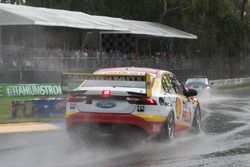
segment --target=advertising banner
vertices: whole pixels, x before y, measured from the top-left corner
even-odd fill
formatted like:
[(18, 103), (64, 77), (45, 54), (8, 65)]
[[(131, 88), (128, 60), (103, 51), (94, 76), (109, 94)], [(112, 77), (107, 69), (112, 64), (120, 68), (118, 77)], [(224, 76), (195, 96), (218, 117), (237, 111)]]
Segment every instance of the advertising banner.
[(0, 97), (16, 97), (35, 96), (55, 96), (62, 95), (62, 89), (60, 84), (0, 84)]
[(66, 109), (66, 103), (65, 99), (62, 99), (59, 98), (55, 99), (40, 99), (32, 100), (33, 112), (33, 117), (63, 117)]
[(28, 118), (35, 117), (33, 118), (46, 117), (63, 117), (66, 109), (66, 100), (63, 98), (34, 98), (36, 99), (22, 100), (12, 100), (11, 103), (11, 110), (12, 118)]

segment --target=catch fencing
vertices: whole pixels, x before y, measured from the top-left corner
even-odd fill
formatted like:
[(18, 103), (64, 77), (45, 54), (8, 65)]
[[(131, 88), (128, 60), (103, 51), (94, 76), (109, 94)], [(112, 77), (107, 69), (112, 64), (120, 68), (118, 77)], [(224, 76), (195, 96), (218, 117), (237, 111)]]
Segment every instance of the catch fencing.
[[(60, 73), (67, 71), (71, 71), (92, 72), (97, 69), (101, 68), (112, 67), (128, 67), (132, 66), (139, 67), (148, 67), (161, 69), (168, 70), (176, 74), (180, 80), (184, 80), (189, 77), (196, 76), (206, 76), (213, 80), (218, 79), (236, 78), (245, 77), (249, 77), (250, 73), (250, 57), (242, 58), (173, 58), (153, 56), (151, 57), (147, 56), (143, 56), (135, 58), (121, 57), (78, 57), (80, 58), (72, 57), (48, 57), (34, 56), (29, 59), (23, 58), (15, 59), (14, 61), (4, 62), (0, 63), (0, 82), (29, 82), (36, 83), (38, 80), (42, 82), (58, 82), (60, 79)], [(32, 78), (37, 79), (32, 81)]]

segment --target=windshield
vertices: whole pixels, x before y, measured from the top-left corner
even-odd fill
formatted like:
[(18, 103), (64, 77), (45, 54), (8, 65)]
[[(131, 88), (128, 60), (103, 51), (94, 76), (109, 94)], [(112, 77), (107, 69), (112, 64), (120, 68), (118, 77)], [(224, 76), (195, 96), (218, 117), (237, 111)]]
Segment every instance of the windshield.
[(80, 86), (83, 87), (120, 87), (137, 88), (146, 88), (146, 83), (143, 81), (121, 81), (115, 80), (117, 81), (111, 80), (87, 80)]

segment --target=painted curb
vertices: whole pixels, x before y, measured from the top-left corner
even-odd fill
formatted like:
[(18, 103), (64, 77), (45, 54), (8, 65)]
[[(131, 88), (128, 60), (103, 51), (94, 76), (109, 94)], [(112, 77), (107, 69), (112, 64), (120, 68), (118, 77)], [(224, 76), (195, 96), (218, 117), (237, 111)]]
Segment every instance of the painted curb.
[(27, 123), (14, 123), (4, 124), (0, 124), (0, 134), (12, 133), (29, 132), (34, 132), (47, 131), (58, 130), (63, 129), (63, 128), (59, 126), (52, 123), (42, 123), (34, 122), (31, 122)]

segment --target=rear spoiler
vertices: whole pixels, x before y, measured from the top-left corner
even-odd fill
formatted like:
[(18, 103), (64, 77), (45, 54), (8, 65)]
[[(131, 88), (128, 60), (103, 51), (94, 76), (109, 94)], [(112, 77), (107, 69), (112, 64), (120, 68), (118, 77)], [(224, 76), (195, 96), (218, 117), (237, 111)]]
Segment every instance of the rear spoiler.
[(151, 81), (151, 75), (148, 73), (143, 74), (145, 75), (131, 74), (99, 74), (81, 73), (63, 73), (62, 76), (62, 87), (64, 92), (68, 92), (71, 90), (67, 90), (68, 85), (73, 83), (74, 84), (78, 83), (78, 85), (79, 87), (81, 83), (86, 80), (107, 80), (126, 81), (144, 81), (146, 86), (146, 93), (149, 98), (152, 94)]

